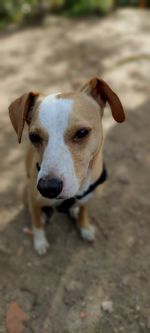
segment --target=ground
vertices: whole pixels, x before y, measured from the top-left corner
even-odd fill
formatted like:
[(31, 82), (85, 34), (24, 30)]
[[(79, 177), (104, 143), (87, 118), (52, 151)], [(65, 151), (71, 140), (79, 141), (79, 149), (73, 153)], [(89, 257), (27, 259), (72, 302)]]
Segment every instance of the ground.
[[(1, 79), (0, 86), (1, 96), (0, 123), (1, 137), (0, 228), (0, 333), (22, 333), (22, 328), (13, 330), (10, 321), (10, 306), (15, 302), (27, 318), (23, 324), (25, 333), (128, 333), (150, 333), (150, 270), (149, 173), (150, 162), (149, 147), (149, 123), (150, 119), (149, 100), (149, 80), (150, 42), (149, 37), (150, 19), (149, 12), (134, 10), (123, 10), (111, 14), (108, 18), (73, 21), (61, 18), (48, 18), (43, 26), (5, 33), (1, 33), (1, 58), (0, 65)], [(95, 244), (89, 245), (82, 241), (73, 223), (64, 215), (55, 215), (46, 229), (50, 245), (49, 253), (41, 259), (33, 250), (31, 235), (25, 232), (30, 225), (30, 218), (20, 202), (20, 189), (24, 182), (24, 151), (26, 143), (26, 133), (22, 145), (18, 145), (9, 120), (7, 109), (10, 102), (21, 94), (31, 89), (47, 92), (66, 91), (77, 88), (95, 74), (104, 77), (119, 95), (125, 108), (126, 122), (120, 125), (115, 123), (111, 117), (110, 110), (105, 110), (104, 125), (106, 135), (104, 153), (109, 175), (108, 181), (104, 186), (101, 194), (92, 200), (90, 207), (90, 218), (97, 231)]]

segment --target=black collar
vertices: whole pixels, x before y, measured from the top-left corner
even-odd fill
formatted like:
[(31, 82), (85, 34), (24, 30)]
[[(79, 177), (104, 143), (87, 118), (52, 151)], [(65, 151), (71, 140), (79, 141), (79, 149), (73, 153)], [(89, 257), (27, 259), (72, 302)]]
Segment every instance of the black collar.
[(64, 213), (68, 212), (69, 209), (79, 200), (80, 200), (95, 190), (97, 186), (98, 186), (104, 183), (106, 180), (108, 176), (107, 171), (105, 165), (103, 165), (103, 169), (101, 174), (99, 178), (92, 184), (89, 187), (82, 195), (76, 195), (76, 196), (69, 199), (64, 200), (61, 204), (56, 207), (56, 209), (60, 212)]

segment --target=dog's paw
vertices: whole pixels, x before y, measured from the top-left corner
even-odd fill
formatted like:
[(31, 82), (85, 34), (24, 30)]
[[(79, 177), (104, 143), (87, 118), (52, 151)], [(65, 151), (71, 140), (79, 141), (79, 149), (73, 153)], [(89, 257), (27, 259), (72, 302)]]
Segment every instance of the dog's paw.
[(47, 240), (45, 239), (47, 238), (39, 240), (34, 240), (34, 248), (36, 252), (40, 255), (42, 255), (46, 254), (47, 250), (49, 246), (49, 244)]
[(34, 240), (33, 238), (34, 244), (34, 248), (36, 252), (40, 255), (42, 255), (46, 254), (47, 250), (49, 246), (49, 244), (47, 240), (46, 239), (45, 234), (43, 229), (40, 229), (34, 228)]
[(95, 227), (91, 225), (87, 228), (81, 228), (80, 231), (81, 237), (85, 240), (89, 242), (93, 242), (95, 239)]

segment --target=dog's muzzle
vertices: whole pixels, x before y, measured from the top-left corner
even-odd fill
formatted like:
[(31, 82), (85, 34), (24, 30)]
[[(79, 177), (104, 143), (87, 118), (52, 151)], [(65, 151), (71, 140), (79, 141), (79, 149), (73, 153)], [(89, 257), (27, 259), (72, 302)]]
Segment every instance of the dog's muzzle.
[(37, 186), (38, 191), (40, 192), (42, 196), (52, 199), (57, 197), (61, 192), (63, 187), (63, 183), (62, 180), (56, 178), (48, 179), (40, 178), (42, 179), (39, 179)]

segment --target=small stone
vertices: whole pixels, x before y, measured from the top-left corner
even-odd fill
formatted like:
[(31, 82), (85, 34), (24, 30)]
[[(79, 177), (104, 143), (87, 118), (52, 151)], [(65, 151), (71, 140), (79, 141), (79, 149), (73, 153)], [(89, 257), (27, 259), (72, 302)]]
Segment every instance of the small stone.
[(38, 316), (34, 313), (32, 313), (32, 318), (34, 321), (37, 317)]
[(70, 283), (65, 286), (66, 291), (68, 292), (72, 292), (77, 290), (81, 290), (82, 288), (82, 284), (78, 281), (72, 280)]
[(33, 233), (31, 228), (25, 227), (23, 229), (23, 233), (27, 234), (28, 235), (32, 235)]
[(112, 313), (113, 309), (113, 302), (109, 300), (105, 301), (103, 301), (101, 305), (102, 310), (105, 312)]
[(82, 301), (81, 306), (84, 307), (86, 306), (86, 302), (84, 301)]
[(140, 312), (141, 309), (139, 305), (136, 305), (136, 311), (139, 312)]
[(128, 246), (132, 247), (133, 246), (135, 242), (135, 238), (133, 236), (129, 236), (127, 240), (127, 242)]

